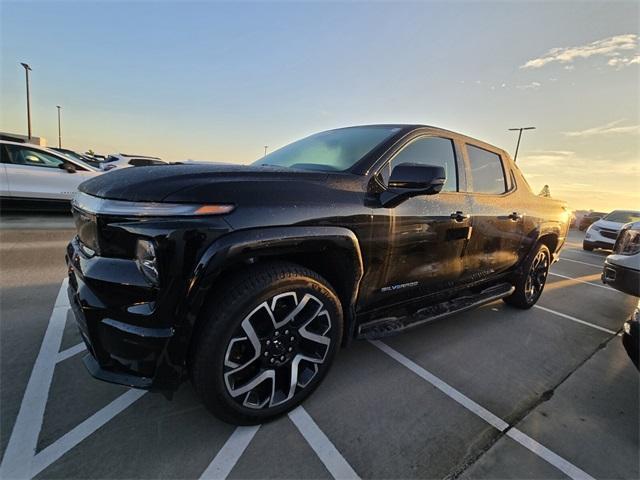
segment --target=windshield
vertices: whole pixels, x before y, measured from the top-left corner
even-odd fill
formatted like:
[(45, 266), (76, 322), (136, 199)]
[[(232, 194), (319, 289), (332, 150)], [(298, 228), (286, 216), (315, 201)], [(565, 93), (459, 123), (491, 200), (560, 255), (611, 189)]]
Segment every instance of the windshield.
[(87, 170), (93, 170), (98, 167), (92, 165), (83, 158), (77, 158), (77, 155), (73, 155), (68, 152), (57, 150), (53, 150), (59, 156), (66, 157)]
[(640, 221), (640, 212), (634, 211), (614, 211), (609, 214), (602, 219), (605, 220), (620, 223), (627, 223), (631, 222)]
[(363, 127), (351, 127), (327, 131), (315, 134), (290, 144), (275, 151), (256, 161), (253, 165), (265, 165), (324, 171), (343, 171), (349, 169), (381, 143), (399, 131), (399, 127), (379, 126), (367, 126)]
[(66, 151), (58, 150), (62, 153), (77, 161), (90, 165), (96, 168), (99, 168), (100, 166), (99, 162), (90, 158), (72, 151)]

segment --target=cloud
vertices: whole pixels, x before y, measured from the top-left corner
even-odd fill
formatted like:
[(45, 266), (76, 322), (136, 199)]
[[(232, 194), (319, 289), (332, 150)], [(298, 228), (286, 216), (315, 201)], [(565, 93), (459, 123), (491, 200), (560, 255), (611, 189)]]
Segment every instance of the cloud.
[(522, 158), (521, 161), (529, 162), (538, 166), (547, 165), (553, 165), (559, 162), (564, 162), (568, 159), (575, 157), (575, 152), (571, 151), (541, 150), (537, 151), (532, 151)]
[(620, 126), (623, 120), (619, 120), (603, 125), (579, 131), (562, 132), (565, 136), (572, 137), (587, 137), (600, 135), (619, 134), (635, 134), (640, 133), (640, 124), (632, 125)]
[(636, 64), (640, 64), (640, 55), (637, 55), (633, 57), (613, 57), (606, 63), (610, 66), (616, 67), (618, 69), (624, 68), (624, 67)]
[(526, 90), (536, 90), (540, 88), (541, 87), (541, 83), (534, 81), (530, 83), (525, 85), (517, 85), (516, 87), (517, 89)]
[[(571, 47), (563, 47), (553, 48), (540, 57), (532, 59), (523, 64), (520, 68), (524, 69), (533, 68), (540, 68), (548, 64), (555, 62), (563, 64), (570, 64), (575, 60), (581, 58), (588, 58), (594, 56), (601, 56), (614, 57), (619, 56), (623, 52), (638, 49), (638, 36), (635, 34), (625, 34), (610, 37), (584, 45)], [(571, 68), (571, 65), (566, 66)]]

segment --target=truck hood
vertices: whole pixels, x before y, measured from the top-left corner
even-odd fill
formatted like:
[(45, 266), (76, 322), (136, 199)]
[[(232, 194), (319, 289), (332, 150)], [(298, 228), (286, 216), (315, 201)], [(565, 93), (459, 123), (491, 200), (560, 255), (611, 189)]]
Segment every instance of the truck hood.
[(328, 173), (282, 168), (226, 164), (199, 165), (177, 165), (138, 167), (113, 170), (84, 182), (78, 187), (81, 192), (97, 197), (116, 200), (151, 202), (201, 203), (210, 202), (234, 202), (237, 196), (244, 193), (253, 185), (269, 183), (282, 184), (271, 186), (285, 189), (290, 188), (294, 179), (296, 185), (302, 185), (307, 182), (316, 183), (325, 181)]

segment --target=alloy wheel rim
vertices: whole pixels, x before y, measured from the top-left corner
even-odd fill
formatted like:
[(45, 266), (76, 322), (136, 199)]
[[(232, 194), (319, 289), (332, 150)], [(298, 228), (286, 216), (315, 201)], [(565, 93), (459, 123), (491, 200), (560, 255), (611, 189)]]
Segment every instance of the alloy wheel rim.
[(528, 301), (530, 302), (536, 299), (541, 293), (545, 285), (548, 272), (549, 262), (548, 258), (544, 251), (540, 251), (533, 260), (527, 278), (525, 286), (525, 294)]
[(332, 326), (331, 318), (322, 301), (312, 294), (290, 291), (275, 296), (254, 308), (243, 320), (230, 339), (225, 352), (224, 363), (224, 379), (227, 392), (239, 404), (246, 408), (259, 409), (275, 407), (289, 401), (315, 378), (329, 351), (331, 340), (329, 336)]

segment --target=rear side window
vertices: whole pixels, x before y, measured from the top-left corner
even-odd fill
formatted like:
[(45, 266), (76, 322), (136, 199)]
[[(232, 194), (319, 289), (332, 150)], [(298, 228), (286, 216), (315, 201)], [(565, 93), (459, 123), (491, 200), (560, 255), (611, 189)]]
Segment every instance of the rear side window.
[(129, 165), (136, 166), (145, 166), (162, 165), (165, 163), (164, 162), (157, 160), (151, 159), (135, 158), (128, 161)]
[(453, 192), (457, 191), (457, 179), (456, 160), (453, 142), (451, 139), (439, 137), (422, 137), (414, 140), (402, 149), (389, 163), (381, 172), (385, 185), (388, 181), (389, 175), (395, 166), (402, 163), (412, 163), (439, 166), (445, 168), (446, 180), (442, 190)]
[(470, 164), (472, 181), (472, 191), (477, 193), (498, 194), (503, 194), (506, 190), (506, 184), (503, 166), (499, 155), (484, 149), (471, 145), (466, 146)]

